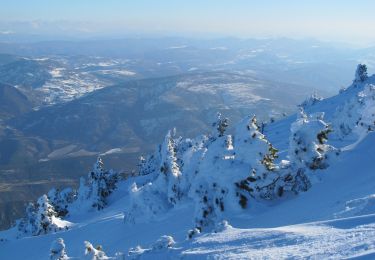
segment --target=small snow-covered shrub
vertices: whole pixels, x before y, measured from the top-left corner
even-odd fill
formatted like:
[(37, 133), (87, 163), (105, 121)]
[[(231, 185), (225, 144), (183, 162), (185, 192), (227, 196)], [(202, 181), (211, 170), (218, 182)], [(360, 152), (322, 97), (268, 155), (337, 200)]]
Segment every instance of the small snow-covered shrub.
[(172, 249), (175, 244), (175, 242), (172, 236), (163, 235), (154, 243), (148, 248), (143, 248), (140, 246), (138, 246), (134, 248), (129, 249), (129, 250), (128, 254), (131, 259), (137, 259), (141, 257), (142, 255), (156, 253), (166, 252), (171, 249)]
[(231, 229), (232, 227), (227, 220), (223, 220), (223, 221), (216, 223), (216, 225), (214, 229), (214, 232), (217, 233), (222, 232), (226, 230)]
[(192, 229), (191, 228), (188, 232), (187, 239), (191, 239), (195, 236), (201, 233), (200, 229), (196, 228)]
[(163, 235), (151, 246), (152, 250), (162, 250), (170, 248), (174, 246), (175, 244), (175, 242), (172, 236)]
[(53, 242), (50, 249), (50, 259), (53, 260), (65, 260), (69, 259), (65, 250), (65, 246), (64, 241), (62, 238), (59, 238), (54, 241)]
[(312, 95), (303, 102), (301, 103), (300, 107), (305, 110), (305, 109), (310, 107), (314, 105), (323, 100), (324, 99), (317, 94), (318, 93), (313, 93)]
[(84, 242), (85, 246), (85, 259), (90, 260), (103, 260), (110, 259), (105, 253), (100, 245), (95, 248), (90, 242), (86, 241)]

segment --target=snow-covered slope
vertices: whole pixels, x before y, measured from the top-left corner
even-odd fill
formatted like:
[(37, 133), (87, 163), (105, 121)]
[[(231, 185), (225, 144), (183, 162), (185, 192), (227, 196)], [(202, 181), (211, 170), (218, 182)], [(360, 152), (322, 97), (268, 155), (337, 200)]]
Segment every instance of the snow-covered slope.
[[(21, 235), (16, 228), (0, 232), (0, 259), (48, 259), (51, 255), (67, 255), (73, 258), (106, 259), (104, 254), (115, 259), (131, 258), (138, 259), (205, 259), (209, 258), (228, 259), (242, 258), (263, 259), (303, 258), (336, 259), (359, 257), (370, 259), (375, 257), (375, 187), (374, 163), (375, 155), (374, 112), (374, 90), (375, 76), (357, 80), (347, 90), (332, 98), (310, 103), (301, 114), (265, 126), (265, 135), (261, 134), (254, 118), (246, 119), (237, 126), (234, 135), (225, 135), (227, 121), (219, 115), (212, 134), (191, 140), (176, 139), (172, 130), (153, 155), (141, 161), (141, 176), (131, 177), (118, 183), (117, 189), (104, 196), (106, 206), (102, 210), (84, 209), (83, 205), (98, 200), (90, 195), (88, 200), (82, 200), (82, 192), (77, 193), (80, 198), (67, 205), (70, 212), (64, 219), (69, 222), (67, 230), (37, 236)], [(81, 183), (81, 187), (87, 187), (91, 193), (101, 187), (101, 191), (105, 190), (107, 181), (104, 172), (97, 164), (88, 177), (88, 184)], [(103, 246), (96, 249), (84, 241)], [(277, 160), (275, 147), (280, 150)]]

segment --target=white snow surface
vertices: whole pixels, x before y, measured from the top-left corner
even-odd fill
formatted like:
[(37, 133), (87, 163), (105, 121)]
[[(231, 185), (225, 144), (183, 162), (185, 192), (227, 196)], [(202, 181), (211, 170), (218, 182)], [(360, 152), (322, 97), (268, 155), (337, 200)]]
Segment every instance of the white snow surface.
[[(194, 201), (187, 198), (176, 206), (150, 218), (146, 216), (139, 221), (129, 222), (124, 220), (124, 214), (134, 198), (129, 194), (141, 189), (148, 189), (157, 192), (155, 188), (147, 188), (154, 177), (147, 175), (128, 179), (119, 183), (119, 187), (109, 198), (108, 207), (100, 211), (78, 211), (66, 218), (71, 225), (68, 230), (45, 235), (16, 239), (16, 228), (0, 232), (0, 259), (49, 259), (51, 245), (60, 237), (64, 240), (66, 254), (73, 259), (85, 258), (85, 241), (89, 241), (95, 246), (100, 244), (107, 256), (114, 257), (119, 251), (128, 259), (317, 259), (345, 259), (350, 258), (375, 259), (375, 145), (375, 133), (353, 129), (344, 138), (339, 134), (334, 133), (330, 144), (338, 148), (344, 148), (336, 160), (331, 163), (329, 167), (315, 172), (313, 185), (307, 192), (303, 192), (293, 197), (282, 198), (276, 203), (267, 203), (231, 214), (223, 213), (223, 217), (227, 222), (212, 231), (198, 234), (191, 239), (187, 239), (187, 231), (193, 227), (194, 209)], [(333, 122), (333, 128), (343, 122), (348, 124), (354, 119), (343, 117), (341, 107), (359, 92), (363, 86), (351, 87), (344, 92), (334, 97), (320, 101), (305, 110), (309, 113), (325, 112), (325, 121)], [(291, 124), (296, 120), (293, 116), (266, 126), (265, 135), (277, 149), (284, 150), (288, 148), (290, 130)], [(280, 159), (285, 164), (288, 153), (280, 153)], [(371, 76), (365, 83), (375, 84), (375, 77)], [(357, 108), (353, 101), (351, 107)], [(369, 108), (365, 105), (367, 114)]]

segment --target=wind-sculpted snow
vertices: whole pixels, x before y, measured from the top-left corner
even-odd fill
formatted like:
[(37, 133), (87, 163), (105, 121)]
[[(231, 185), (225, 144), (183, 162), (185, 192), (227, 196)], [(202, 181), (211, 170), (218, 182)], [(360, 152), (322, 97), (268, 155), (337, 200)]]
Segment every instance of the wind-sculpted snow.
[[(87, 184), (83, 183), (71, 202), (68, 190), (60, 193), (52, 191), (39, 202), (38, 210), (27, 212), (49, 218), (35, 218), (33, 227), (44, 232), (31, 233), (37, 237), (16, 239), (18, 231), (14, 228), (0, 233), (0, 259), (47, 259), (49, 254), (67, 256), (74, 258), (95, 257), (121, 259), (125, 256), (131, 259), (294, 259), (298, 258), (339, 259), (361, 256), (371, 258), (375, 256), (375, 188), (374, 161), (375, 149), (374, 120), (375, 108), (374, 89), (375, 77), (364, 76), (364, 67), (359, 66), (355, 80), (351, 86), (335, 97), (305, 104), (304, 109), (298, 115), (260, 126), (255, 117), (248, 117), (235, 126), (232, 134), (227, 134), (228, 120), (219, 114), (213, 124), (211, 132), (193, 139), (184, 139), (175, 135), (175, 131), (170, 131), (152, 155), (140, 159), (139, 174), (118, 182), (112, 181), (110, 173), (103, 170), (101, 160), (97, 162)], [(69, 211), (64, 216), (60, 215), (61, 221), (69, 221), (68, 230), (55, 229), (54, 217), (65, 210)]]

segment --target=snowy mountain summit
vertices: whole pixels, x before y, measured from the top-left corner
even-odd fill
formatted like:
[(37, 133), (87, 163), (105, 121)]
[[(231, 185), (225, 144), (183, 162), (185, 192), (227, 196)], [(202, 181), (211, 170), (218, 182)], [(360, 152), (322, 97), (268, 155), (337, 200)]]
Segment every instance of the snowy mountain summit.
[(81, 179), (79, 190), (67, 189), (61, 191), (54, 189), (27, 207), (25, 218), (18, 221), (12, 229), (0, 232), (0, 259), (205, 259), (209, 258), (230, 259), (287, 259), (300, 258), (339, 259), (364, 256), (370, 259), (375, 257), (375, 179), (374, 170), (375, 148), (375, 75), (368, 77), (366, 65), (358, 65), (352, 85), (334, 97), (323, 99), (314, 95), (303, 103), (296, 114), (276, 122), (258, 122), (256, 116), (246, 117), (234, 127), (232, 133), (228, 134), (229, 121), (219, 113), (212, 126), (212, 131), (192, 139), (179, 138), (174, 129), (169, 131), (154, 153), (140, 159), (138, 175), (123, 179), (114, 170), (106, 170), (100, 157), (86, 178)]

